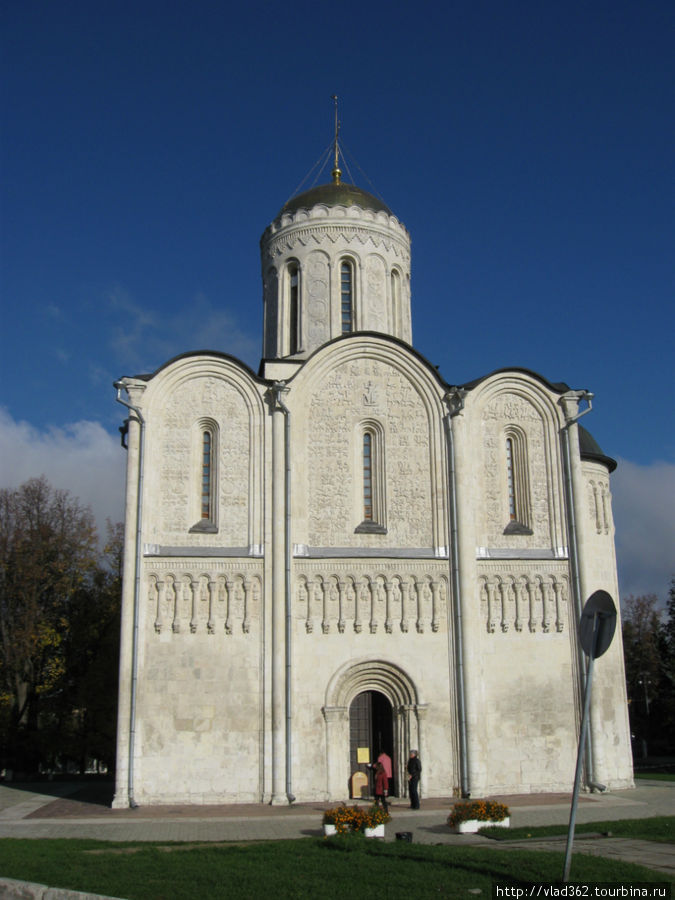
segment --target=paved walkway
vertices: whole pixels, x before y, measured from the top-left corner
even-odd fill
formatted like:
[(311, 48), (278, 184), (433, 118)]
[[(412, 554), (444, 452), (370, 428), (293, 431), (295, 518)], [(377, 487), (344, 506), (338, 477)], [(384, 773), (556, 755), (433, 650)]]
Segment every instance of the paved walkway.
[[(287, 839), (321, 835), (321, 815), (326, 803), (305, 803), (287, 807), (255, 805), (197, 807), (191, 806), (141, 807), (137, 809), (114, 810), (109, 807), (109, 786), (83, 788), (82, 784), (52, 783), (37, 785), (0, 785), (0, 838), (86, 837), (112, 841), (243, 841)], [(404, 802), (392, 804), (392, 821), (387, 830), (387, 840), (394, 840), (397, 831), (411, 831), (415, 843), (565, 851), (565, 838), (501, 843), (476, 835), (452, 835), (444, 823), (453, 799), (428, 799), (422, 801), (422, 810), (412, 812)], [(603, 794), (581, 795), (577, 811), (577, 822), (582, 823), (675, 814), (675, 783), (640, 780), (636, 789)], [(580, 835), (575, 838), (574, 853), (587, 853), (639, 863), (675, 877), (675, 856), (672, 845), (601, 836), (586, 839)], [(543, 795), (514, 795), (500, 799), (510, 806), (512, 827), (568, 823), (570, 799), (569, 794)]]

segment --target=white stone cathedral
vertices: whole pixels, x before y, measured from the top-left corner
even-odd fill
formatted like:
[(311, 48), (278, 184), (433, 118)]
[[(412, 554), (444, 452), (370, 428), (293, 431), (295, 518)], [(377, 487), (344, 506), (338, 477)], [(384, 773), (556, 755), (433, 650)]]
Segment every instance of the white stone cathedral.
[[(421, 798), (560, 791), (572, 787), (586, 669), (575, 626), (586, 598), (598, 588), (618, 598), (610, 488), (613, 463), (576, 420), (590, 409), (591, 395), (524, 369), (500, 369), (464, 385), (451, 385), (411, 346), (410, 237), (398, 218), (376, 197), (342, 181), (336, 164), (332, 182), (299, 194), (283, 207), (261, 238), (264, 315), (263, 355), (258, 374), (222, 351), (184, 353), (150, 374), (117, 381), (118, 400), (128, 408), (126, 518), (116, 791), (114, 805), (347, 800), (354, 775), (384, 749), (394, 760), (393, 792), (405, 796), (407, 751), (418, 748), (422, 762)], [(619, 635), (596, 665), (584, 783), (622, 789), (633, 784), (621, 641)]]

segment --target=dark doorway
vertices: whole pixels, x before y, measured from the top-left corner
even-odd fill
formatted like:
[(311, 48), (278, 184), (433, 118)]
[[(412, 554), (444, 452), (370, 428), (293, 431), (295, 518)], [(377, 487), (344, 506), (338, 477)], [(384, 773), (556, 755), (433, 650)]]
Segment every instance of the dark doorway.
[[(371, 796), (373, 783), (369, 765), (358, 761), (358, 748), (368, 748), (370, 764), (374, 763), (381, 752), (387, 753), (392, 760), (394, 772), (396, 771), (394, 750), (392, 705), (382, 693), (375, 691), (365, 691), (355, 697), (350, 706), (350, 771), (352, 775), (359, 770), (368, 776)], [(388, 792), (393, 796), (398, 796), (395, 778), (391, 778)]]

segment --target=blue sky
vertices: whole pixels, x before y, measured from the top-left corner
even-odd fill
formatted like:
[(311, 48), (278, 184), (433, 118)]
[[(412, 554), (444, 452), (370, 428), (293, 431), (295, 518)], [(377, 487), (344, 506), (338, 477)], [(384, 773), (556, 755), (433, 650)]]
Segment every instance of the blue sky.
[(114, 445), (124, 410), (114, 402), (113, 379), (150, 370), (189, 348), (232, 352), (257, 369), (261, 344), (260, 235), (332, 141), (333, 93), (340, 95), (341, 136), (355, 182), (380, 195), (412, 232), (413, 344), (455, 384), (504, 366), (523, 366), (596, 394), (594, 411), (583, 421), (607, 453), (622, 460), (613, 484), (622, 593), (665, 592), (674, 564), (675, 430), (673, 426), (673, 101), (675, 9), (671, 2), (503, 2), (286, 4), (203, 2), (6, 0), (2, 7), (1, 269), (0, 484), (11, 486), (40, 471), (93, 506), (98, 517), (121, 515), (123, 453)]

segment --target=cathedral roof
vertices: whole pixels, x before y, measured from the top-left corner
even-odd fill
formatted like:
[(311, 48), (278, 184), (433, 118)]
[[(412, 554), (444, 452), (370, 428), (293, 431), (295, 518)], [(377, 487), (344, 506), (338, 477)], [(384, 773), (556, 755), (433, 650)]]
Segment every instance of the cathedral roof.
[(316, 205), (323, 204), (330, 206), (356, 206), (378, 212), (382, 211), (391, 216), (391, 211), (383, 202), (373, 195), (352, 184), (336, 181), (314, 187), (291, 198), (282, 208), (279, 215), (295, 212), (300, 209), (310, 209)]
[(549, 388), (557, 393), (564, 393), (570, 390), (569, 384), (562, 382), (551, 382), (539, 373), (524, 367), (502, 367), (460, 386), (470, 391), (484, 381), (498, 374), (514, 372), (523, 373), (539, 381)]
[(583, 426), (578, 425), (580, 456), (584, 459), (599, 462), (607, 466), (611, 473), (617, 468), (617, 462), (612, 458), (605, 455), (595, 439)]

